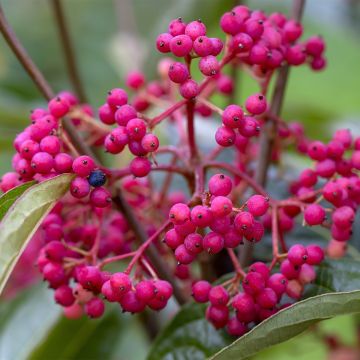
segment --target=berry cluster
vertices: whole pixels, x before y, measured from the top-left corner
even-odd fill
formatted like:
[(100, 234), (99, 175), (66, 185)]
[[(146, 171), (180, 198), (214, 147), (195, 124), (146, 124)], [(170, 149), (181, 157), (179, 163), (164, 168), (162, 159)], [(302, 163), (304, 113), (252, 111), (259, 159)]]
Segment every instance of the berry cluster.
[[(24, 182), (32, 180), (43, 181), (63, 173), (73, 173), (69, 194), (59, 201), (37, 231), (36, 238), (41, 247), (37, 255), (37, 267), (54, 292), (55, 301), (62, 306), (67, 317), (76, 318), (84, 313), (96, 319), (103, 314), (106, 302), (119, 303), (123, 311), (136, 313), (148, 308), (158, 310), (164, 308), (172, 295), (182, 301), (192, 293), (196, 302), (210, 303), (205, 316), (217, 328), (227, 327), (229, 334), (239, 337), (254, 325), (301, 297), (305, 285), (313, 281), (316, 275), (314, 267), (322, 262), (325, 251), (315, 244), (305, 246), (296, 243), (288, 249), (286, 236), (296, 227), (295, 217), (299, 217), (305, 226), (320, 226), (331, 229), (327, 254), (332, 257), (344, 256), (344, 243), (351, 237), (351, 229), (360, 200), (360, 138), (353, 139), (349, 130), (338, 130), (327, 144), (307, 139), (300, 124), (286, 122), (276, 114), (271, 113), (268, 99), (269, 84), (280, 67), (298, 65), (308, 62), (314, 71), (324, 68), (324, 42), (319, 36), (300, 42), (303, 30), (301, 24), (278, 13), (267, 15), (260, 11), (251, 11), (247, 6), (238, 6), (221, 16), (220, 27), (226, 34), (226, 41), (208, 37), (205, 24), (198, 20), (187, 24), (181, 19), (171, 20), (167, 32), (157, 36), (156, 47), (160, 52), (174, 55), (178, 59), (166, 58), (159, 62), (157, 79), (149, 82), (141, 72), (132, 72), (125, 78), (129, 91), (119, 88), (109, 90), (105, 104), (98, 109), (99, 122), (88, 104), (81, 104), (72, 93), (62, 92), (49, 102), (46, 109), (38, 108), (31, 113), (31, 123), (14, 141), (13, 171), (2, 176), (0, 188), (5, 192)], [(260, 155), (259, 139), (263, 124), (273, 124), (275, 141), (271, 151), (271, 161), (275, 164), (281, 161), (281, 155), (290, 146), (316, 162), (314, 168), (305, 168), (289, 187), (291, 197), (280, 199), (271, 198), (261, 184), (255, 181), (254, 168)], [(228, 65), (247, 69), (259, 86), (258, 92), (247, 97), (243, 107), (232, 103), (222, 109), (211, 101), (213, 94), (230, 95), (236, 85), (224, 68)], [(216, 254), (223, 255), (228, 264), (234, 268), (234, 275), (220, 285), (211, 285), (207, 274), (191, 264), (204, 258), (211, 264)], [(217, 132), (207, 135), (216, 139), (216, 146), (206, 155), (197, 144), (195, 123), (198, 117), (209, 117), (219, 117)], [(266, 259), (257, 259), (244, 271), (239, 259), (246, 245), (259, 243), (267, 232), (272, 236), (272, 256)], [(180, 141), (174, 145), (161, 145), (155, 131), (166, 120), (176, 127)], [(94, 147), (117, 157), (116, 168), (104, 166), (88, 151), (83, 149)], [(81, 136), (82, 146), (74, 141), (66, 127), (65, 122), (71, 122)], [(215, 160), (230, 145), (233, 156), (227, 163)], [(109, 263), (127, 262), (124, 272), (109, 272)], [(175, 173), (182, 178), (186, 186), (170, 191)], [(192, 67), (196, 60), (203, 79), (194, 80)], [(153, 178), (153, 173), (166, 172), (163, 182)], [(162, 163), (162, 154), (170, 155), (170, 161)]]

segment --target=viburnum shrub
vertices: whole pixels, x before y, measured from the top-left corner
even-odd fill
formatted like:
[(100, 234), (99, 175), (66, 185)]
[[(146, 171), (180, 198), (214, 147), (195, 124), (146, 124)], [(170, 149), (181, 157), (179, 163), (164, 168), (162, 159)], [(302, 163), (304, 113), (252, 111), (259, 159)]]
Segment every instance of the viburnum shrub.
[[(326, 66), (324, 41), (319, 35), (302, 40), (303, 24), (280, 13), (267, 14), (244, 6), (236, 6), (220, 18), (220, 27), (224, 34), (222, 39), (210, 37), (205, 24), (199, 20), (187, 22), (180, 18), (170, 21), (167, 31), (157, 36), (156, 47), (159, 52), (170, 55), (158, 61), (158, 79), (149, 82), (141, 72), (131, 72), (126, 79), (127, 90), (115, 88), (104, 94), (104, 103), (95, 111), (71, 92), (64, 91), (49, 99), (46, 107), (33, 109), (28, 126), (14, 139), (13, 171), (3, 175), (0, 186), (3, 193), (29, 180), (43, 181), (64, 173), (70, 173), (74, 176), (68, 193), (46, 217), (36, 235), (42, 239), (42, 247), (38, 254), (37, 267), (54, 292), (54, 298), (68, 318), (78, 318), (84, 313), (93, 318), (102, 317), (107, 302), (119, 303), (124, 312), (137, 313), (147, 309), (162, 310), (173, 295), (182, 304), (191, 295), (196, 302), (207, 304), (206, 317), (216, 328), (226, 328), (230, 335), (241, 336), (254, 325), (301, 298), (305, 287), (316, 278), (315, 268), (324, 260), (325, 253), (336, 258), (344, 255), (360, 199), (360, 138), (355, 138), (347, 128), (336, 131), (328, 143), (307, 138), (299, 122), (285, 122), (279, 115), (283, 90), (276, 89), (272, 101), (267, 91), (275, 73), (282, 82), (290, 67), (306, 64), (316, 72)], [(279, 199), (268, 194), (261, 173), (266, 173), (270, 162), (277, 164), (289, 148), (313, 162), (289, 185), (290, 197)], [(210, 100), (216, 93), (231, 98), (236, 80), (225, 71), (229, 66), (247, 71), (260, 87), (241, 104), (233, 101), (222, 110)], [(298, 226), (316, 226), (328, 229), (331, 239), (326, 250), (317, 245), (287, 244), (287, 236)], [(234, 275), (211, 284), (214, 279), (203, 264), (212, 264), (218, 253), (225, 253), (234, 270)], [(265, 233), (271, 233), (273, 258), (270, 263), (251, 260), (250, 244), (260, 246)], [(157, 134), (164, 123), (172, 123), (179, 137), (177, 145), (161, 144)], [(105, 167), (94, 154), (92, 148), (112, 155), (116, 160), (127, 159), (123, 167)], [(215, 133), (195, 125), (199, 118), (209, 119), (217, 118), (218, 127)], [(205, 153), (197, 144), (198, 133), (210, 140), (215, 139), (217, 145)], [(171, 186), (175, 174), (184, 178), (190, 192)], [(108, 271), (108, 264), (127, 261), (124, 271)], [(154, 183), (152, 174), (159, 171), (167, 173), (162, 184)], [(227, 147), (229, 162), (215, 160)], [(161, 154), (171, 155), (168, 163), (160, 163)], [(195, 68), (199, 69), (202, 79), (193, 78)], [(199, 261), (202, 272), (191, 265)], [(238, 258), (247, 255), (242, 264)]]

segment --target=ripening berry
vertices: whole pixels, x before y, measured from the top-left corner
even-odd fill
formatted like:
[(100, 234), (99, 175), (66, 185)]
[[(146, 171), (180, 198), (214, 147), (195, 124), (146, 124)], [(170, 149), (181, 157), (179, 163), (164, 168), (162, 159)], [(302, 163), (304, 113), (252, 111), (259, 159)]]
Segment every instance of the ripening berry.
[(245, 211), (241, 211), (243, 212), (238, 213), (235, 218), (234, 221), (234, 225), (236, 229), (237, 230), (241, 233), (248, 228), (254, 227), (253, 226), (255, 221), (253, 215), (250, 213)]
[(221, 146), (225, 147), (229, 147), (233, 145), (235, 141), (236, 135), (236, 134), (233, 129), (225, 126), (220, 126), (217, 130), (215, 134), (215, 139), (217, 143)]
[(265, 215), (269, 207), (269, 198), (265, 197), (261, 195), (253, 195), (246, 202), (248, 210), (252, 215), (257, 217)]
[(136, 177), (144, 177), (148, 175), (150, 173), (151, 169), (151, 162), (145, 157), (135, 157), (130, 163), (129, 167), (132, 174)]
[(285, 292), (287, 287), (288, 281), (288, 280), (283, 274), (279, 273), (274, 273), (276, 274), (271, 275), (267, 281), (266, 283), (266, 287), (271, 288), (277, 295), (279, 299)]
[(220, 69), (220, 65), (218, 61), (215, 56), (211, 55), (207, 55), (209, 56), (204, 57), (203, 56), (199, 62), (199, 68), (202, 74), (206, 76), (213, 76), (219, 73)]
[(26, 159), (27, 160), (31, 160), (34, 155), (40, 151), (40, 148), (39, 143), (30, 139), (28, 139), (21, 143), (18, 150), (22, 158)]
[(296, 41), (302, 34), (303, 30), (302, 25), (298, 22), (294, 20), (288, 20), (285, 24), (283, 28), (283, 36), (285, 40), (286, 41), (291, 43)]
[(148, 152), (153, 152), (157, 150), (159, 146), (159, 140), (157, 136), (153, 134), (149, 133), (142, 138), (141, 143), (142, 147)]
[(333, 139), (342, 143), (345, 149), (347, 149), (351, 146), (352, 142), (352, 135), (350, 130), (348, 129), (340, 129), (334, 132)]
[(187, 251), (192, 254), (195, 255), (196, 255), (202, 252), (203, 248), (202, 245), (203, 239), (201, 235), (197, 233), (191, 233), (193, 234), (189, 234), (184, 240), (184, 245)]
[(171, 34), (167, 33), (161, 33), (163, 34), (159, 34), (156, 40), (156, 44), (157, 50), (161, 52), (162, 53), (166, 53), (170, 52), (170, 43), (173, 38), (173, 37)]
[(215, 217), (211, 224), (209, 226), (212, 231), (217, 232), (223, 234), (227, 233), (231, 227), (231, 220), (230, 216), (224, 216), (222, 217)]
[(310, 265), (318, 265), (323, 261), (324, 257), (324, 252), (320, 246), (316, 245), (308, 245), (306, 248), (307, 254), (307, 258), (306, 263)]
[(89, 176), (88, 179), (89, 184), (94, 187), (98, 187), (103, 186), (106, 182), (106, 176), (105, 174), (102, 170), (98, 169), (92, 171)]
[(50, 241), (50, 242), (46, 244), (43, 248), (46, 256), (50, 261), (61, 262), (62, 262), (63, 258), (67, 255), (67, 250), (63, 243), (59, 241)]
[(326, 250), (327, 252), (327, 256), (328, 256), (332, 259), (339, 259), (343, 257), (346, 253), (347, 247), (347, 243), (345, 242), (338, 241), (334, 239), (331, 239)]
[(130, 120), (135, 118), (137, 117), (137, 113), (134, 107), (130, 105), (126, 104), (125, 105), (118, 107), (114, 115), (114, 119), (119, 126), (126, 126)]
[(81, 305), (77, 303), (74, 303), (73, 305), (66, 307), (63, 308), (64, 314), (65, 317), (69, 319), (76, 319), (80, 318), (83, 314), (83, 309)]
[(98, 318), (102, 316), (104, 312), (105, 308), (104, 302), (100, 299), (95, 297), (94, 298), (89, 301), (89, 302), (85, 304), (85, 311), (87, 315), (91, 318)]
[(114, 88), (108, 92), (107, 100), (106, 101), (108, 105), (112, 108), (116, 109), (118, 107), (126, 104), (128, 100), (128, 97), (126, 91), (120, 88)]
[(98, 112), (100, 120), (105, 124), (110, 125), (114, 124), (115, 122), (115, 114), (113, 109), (106, 103), (99, 107)]
[[(222, 50), (224, 45), (220, 38), (211, 38), (210, 39), (212, 43), (212, 51), (211, 55), (216, 56), (220, 54)], [(195, 46), (195, 43), (194, 44)]]
[(185, 265), (189, 264), (193, 262), (195, 258), (195, 255), (187, 250), (184, 244), (180, 244), (175, 250), (175, 257), (178, 263), (181, 264), (185, 264)]
[(104, 208), (110, 205), (112, 201), (111, 193), (106, 189), (103, 187), (97, 187), (92, 190), (90, 194), (90, 202), (93, 206), (101, 208)]
[(317, 175), (324, 178), (329, 178), (333, 176), (337, 170), (336, 162), (330, 159), (326, 159), (322, 161), (320, 161), (317, 163), (315, 168), (316, 172)]
[(217, 329), (225, 327), (228, 321), (229, 315), (229, 311), (228, 307), (224, 306), (213, 306), (211, 305), (207, 308), (206, 313), (206, 317), (214, 326)]
[(334, 223), (331, 227), (331, 235), (333, 238), (334, 239), (338, 241), (347, 241), (351, 238), (352, 234), (352, 230), (350, 226), (350, 228), (339, 228)]
[(153, 284), (155, 287), (155, 298), (161, 301), (166, 301), (170, 299), (173, 293), (173, 289), (171, 284), (167, 281), (163, 280), (154, 280)]
[(260, 125), (258, 121), (253, 117), (247, 116), (245, 116), (241, 125), (239, 128), (239, 131), (241, 135), (247, 138), (253, 137), (258, 135), (260, 131)]
[(351, 157), (351, 161), (352, 165), (355, 169), (360, 170), (360, 151), (354, 151)]
[[(214, 55), (214, 51), (213, 41), (209, 38), (205, 36), (199, 36), (199, 37), (195, 39), (193, 45), (193, 49), (197, 55), (201, 57), (205, 57), (210, 55)], [(222, 42), (221, 44), (221, 50), (222, 48)], [(217, 51), (218, 51), (218, 49), (214, 49)]]
[(41, 151), (49, 153), (49, 154), (54, 156), (60, 152), (61, 148), (61, 144), (59, 138), (56, 136), (46, 136), (48, 137), (44, 137), (40, 142), (40, 149)]
[(192, 99), (196, 97), (198, 95), (199, 91), (199, 87), (196, 81), (192, 80), (193, 79), (189, 79), (187, 80), (181, 84), (179, 89), (181, 96), (185, 98), (186, 99)]
[(319, 36), (312, 36), (314, 37), (310, 37), (306, 42), (306, 50), (307, 54), (317, 57), (321, 56), (323, 52), (325, 49), (325, 44), (323, 39)]
[(173, 36), (181, 35), (185, 33), (186, 23), (185, 24), (180, 16), (179, 18), (171, 20), (169, 24), (168, 29), (169, 33)]
[(115, 292), (111, 286), (110, 280), (106, 280), (108, 281), (105, 281), (103, 285), (102, 284), (101, 292), (105, 299), (110, 302), (117, 302), (119, 301), (121, 297)]
[(220, 75), (217, 80), (217, 88), (220, 93), (227, 95), (232, 94), (234, 89), (234, 82), (231, 77), (228, 76), (224, 74), (220, 74)]
[(246, 293), (252, 296), (257, 294), (264, 290), (265, 286), (265, 280), (261, 274), (255, 272), (251, 272), (247, 274), (243, 280), (242, 285), (245, 293)]
[[(239, 245), (243, 243), (243, 239), (241, 234), (233, 228), (231, 227), (227, 232), (223, 234), (224, 240), (224, 246), (227, 248), (235, 248)], [(217, 231), (216, 230), (212, 228), (213, 231)]]
[(178, 203), (174, 205), (170, 208), (169, 214), (169, 218), (171, 222), (175, 225), (179, 225), (183, 224), (188, 220), (190, 219), (190, 210), (188, 206), (188, 205), (182, 203)]
[(297, 265), (299, 266), (307, 262), (308, 255), (307, 254), (307, 250), (304, 246), (300, 244), (296, 244), (291, 247), (290, 248), (288, 252), (288, 259), (292, 264), (296, 266)]
[(208, 301), (209, 299), (209, 293), (211, 289), (211, 284), (208, 282), (204, 280), (199, 280), (201, 281), (198, 281), (192, 285), (192, 295), (195, 301), (199, 303), (204, 303)]
[(316, 277), (316, 273), (313, 267), (313, 266), (310, 265), (305, 263), (301, 267), (300, 273), (298, 279), (300, 282), (300, 283), (304, 285), (310, 283), (314, 281)]
[(54, 161), (53, 157), (49, 154), (45, 152), (39, 152), (35, 154), (31, 160), (31, 166), (37, 173), (42, 174), (49, 174), (54, 165)]
[(211, 211), (208, 207), (199, 205), (196, 205), (191, 211), (191, 221), (195, 226), (200, 227), (204, 227), (202, 228), (209, 226), (213, 220), (213, 216)]
[(209, 299), (210, 303), (214, 306), (226, 306), (230, 298), (229, 294), (226, 289), (222, 286), (221, 285), (217, 285), (217, 286), (212, 287), (209, 293)]
[(334, 224), (335, 225), (339, 228), (343, 228), (346, 229), (352, 226), (353, 223), (355, 218), (355, 213), (353, 209), (349, 206), (343, 206), (339, 208), (338, 208), (333, 212), (332, 216), (332, 220)]
[(133, 71), (128, 74), (126, 80), (126, 85), (132, 89), (136, 90), (140, 88), (144, 85), (145, 81), (145, 77), (143, 73), (138, 71)]
[(269, 278), (270, 274), (270, 270), (266, 264), (262, 262), (258, 261), (260, 262), (256, 262), (250, 265), (248, 271), (251, 272), (255, 272), (261, 274), (264, 279), (266, 280)]
[(182, 225), (175, 225), (174, 228), (177, 233), (178, 234), (183, 237), (184, 237), (195, 232), (196, 228), (196, 226), (192, 223), (190, 219), (181, 224)]
[(149, 280), (143, 280), (138, 283), (135, 287), (135, 294), (137, 298), (141, 301), (146, 303), (148, 302), (155, 297), (156, 293), (156, 287), (155, 287), (153, 282)]
[(241, 29), (242, 28), (242, 24), (239, 20), (234, 12), (227, 12), (221, 17), (220, 22), (220, 26), (223, 31), (228, 34), (233, 35), (237, 34)]
[(70, 173), (72, 170), (73, 159), (72, 159), (71, 155), (70, 155), (66, 153), (57, 153), (54, 158), (53, 169), (58, 173)]
[(43, 276), (45, 280), (49, 282), (50, 287), (55, 289), (61, 285), (66, 284), (67, 280), (65, 272), (63, 268), (60, 264), (53, 262), (48, 262), (44, 267), (42, 271)]
[(230, 214), (232, 212), (232, 208), (233, 206), (232, 201), (228, 198), (224, 196), (217, 196), (216, 198), (215, 196), (211, 202), (211, 207), (210, 207), (212, 212), (215, 217), (223, 217)]
[(264, 288), (261, 292), (257, 294), (256, 299), (256, 303), (263, 308), (268, 309), (272, 309), (277, 303), (277, 299), (278, 301), (277, 295), (273, 289), (269, 288)]
[(223, 174), (217, 174), (215, 175), (214, 175), (210, 178), (208, 183), (209, 191), (212, 195), (217, 196), (225, 196), (229, 195), (232, 189), (232, 180), (227, 176)]
[(141, 312), (145, 309), (146, 303), (138, 298), (136, 295), (135, 291), (129, 291), (121, 297), (120, 301), (119, 301), (121, 306), (123, 310), (123, 312), (128, 312), (132, 314)]
[(326, 59), (323, 57), (314, 57), (310, 63), (311, 69), (315, 71), (319, 71), (324, 69), (326, 67), (327, 63)]
[(304, 212), (304, 218), (307, 224), (311, 226), (314, 225), (319, 225), (323, 223), (325, 219), (326, 215), (325, 211), (323, 207), (317, 204), (312, 204), (308, 206), (307, 206)]
[(193, 43), (192, 39), (187, 35), (180, 35), (173, 37), (170, 41), (170, 50), (174, 55), (179, 57), (183, 57), (189, 54), (192, 49)]
[(292, 264), (288, 259), (286, 259), (281, 263), (280, 268), (281, 273), (289, 280), (298, 278), (300, 271), (300, 266)]
[(111, 275), (110, 279), (110, 283), (112, 288), (115, 293), (121, 296), (125, 294), (126, 292), (130, 291), (131, 287), (132, 286), (130, 276), (122, 272), (118, 272)]
[(265, 46), (260, 44), (256, 44), (251, 48), (249, 56), (249, 60), (251, 64), (263, 65), (268, 59), (269, 49)]
[(6, 192), (18, 185), (20, 184), (19, 179), (19, 174), (18, 174), (14, 172), (7, 172), (9, 173), (5, 173), (0, 180), (0, 187), (1, 191)]
[(342, 143), (338, 141), (334, 140), (331, 140), (327, 145), (327, 156), (332, 159), (336, 160), (340, 160), (342, 157), (345, 151), (345, 149)]
[(92, 158), (88, 156), (84, 155), (85, 156), (80, 156), (78, 157), (73, 161), (72, 168), (75, 174), (81, 177), (86, 177), (94, 170), (95, 166), (95, 164)]
[(226, 326), (227, 331), (230, 336), (239, 337), (240, 337), (245, 334), (248, 330), (248, 327), (243, 323), (239, 321), (236, 317), (233, 317), (228, 320), (227, 327)]
[(239, 33), (232, 38), (232, 42), (230, 44), (230, 48), (236, 53), (248, 52), (250, 51), (252, 47), (254, 42), (252, 38), (252, 37), (245, 33)]
[(245, 103), (246, 108), (249, 113), (257, 115), (261, 114), (266, 111), (267, 105), (266, 99), (264, 95), (258, 93), (248, 97)]
[(302, 64), (306, 61), (306, 52), (304, 47), (302, 44), (298, 44), (288, 48), (285, 54), (285, 58), (287, 61), (289, 65), (298, 66)]
[(224, 239), (220, 234), (213, 232), (209, 232), (211, 233), (206, 234), (203, 239), (203, 250), (211, 254), (215, 254), (220, 252), (224, 247)]
[(193, 21), (187, 24), (185, 30), (185, 34), (189, 36), (192, 40), (194, 40), (200, 36), (205, 36), (206, 34), (206, 27), (204, 23), (200, 20), (195, 20), (197, 21)]
[(168, 73), (170, 80), (178, 84), (182, 84), (184, 82), (188, 79), (189, 79), (190, 75), (188, 68), (182, 63), (178, 62), (174, 62), (174, 63), (170, 65)]
[(190, 267), (186, 265), (180, 264), (178, 264), (175, 269), (174, 274), (178, 279), (184, 280), (188, 280), (191, 278)]
[(73, 295), (72, 289), (67, 285), (62, 285), (55, 290), (54, 295), (55, 301), (60, 305), (66, 307), (73, 305), (75, 301), (75, 297)]
[(297, 280), (290, 280), (288, 283), (286, 291), (286, 293), (289, 297), (294, 299), (296, 300), (300, 299), (301, 296), (303, 291), (303, 287), (301, 283)]
[(51, 115), (57, 118), (59, 118), (64, 116), (68, 113), (70, 109), (70, 105), (67, 99), (63, 97), (59, 96), (57, 96), (49, 101), (48, 106), (49, 111)]
[(317, 176), (315, 172), (311, 169), (305, 169), (300, 173), (299, 180), (302, 186), (309, 187), (310, 187), (314, 186), (317, 182)]
[(263, 21), (263, 20), (254, 19), (250, 18), (245, 23), (245, 25), (244, 32), (251, 36), (253, 40), (256, 40), (260, 38), (264, 30)]
[(169, 245), (169, 247), (174, 250), (184, 242), (184, 237), (178, 234), (176, 230), (175, 229), (171, 229), (165, 234), (164, 241), (168, 247)]
[(247, 323), (254, 321), (256, 315), (255, 304), (253, 298), (249, 294), (240, 292), (232, 298), (232, 306), (235, 310), (237, 319), (242, 322)]
[(222, 116), (222, 121), (225, 126), (231, 128), (239, 128), (242, 122), (243, 116), (243, 111), (241, 107), (237, 105), (228, 105), (224, 110)]
[(126, 126), (126, 130), (128, 135), (131, 140), (139, 141), (145, 136), (146, 132), (146, 124), (143, 120), (138, 118), (134, 118), (134, 119), (129, 120)]

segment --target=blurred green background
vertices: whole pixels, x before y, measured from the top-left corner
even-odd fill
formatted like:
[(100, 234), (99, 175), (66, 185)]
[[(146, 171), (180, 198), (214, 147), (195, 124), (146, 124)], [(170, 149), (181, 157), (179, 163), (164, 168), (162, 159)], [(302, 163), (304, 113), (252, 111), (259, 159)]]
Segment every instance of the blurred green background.
[[(219, 16), (234, 5), (234, 0), (63, 0), (64, 5), (74, 43), (81, 74), (91, 104), (96, 108), (103, 103), (107, 89), (123, 85), (124, 75), (130, 70), (144, 70), (148, 79), (155, 78), (157, 60), (161, 57), (154, 48), (156, 34), (166, 31), (168, 20), (181, 16), (186, 21), (200, 18), (207, 24), (209, 33), (214, 36), (221, 36), (218, 26)], [(356, 0), (308, 0), (304, 17), (305, 37), (311, 34), (321, 34), (326, 39), (328, 66), (325, 72), (314, 73), (307, 67), (292, 69), (283, 113), (285, 118), (303, 121), (310, 136), (327, 139), (334, 128), (348, 127), (360, 135), (360, 93), (359, 89), (360, 71), (360, 2)], [(117, 310), (109, 313), (105, 320), (90, 322), (83, 320), (74, 323), (64, 320), (58, 320), (58, 310), (52, 302), (50, 293), (41, 288), (32, 290), (10, 304), (3, 303), (0, 307), (0, 360), (27, 359), (27, 352), (37, 349), (32, 355), (33, 359), (57, 358), (66, 359), (143, 359), (148, 350), (150, 342), (141, 325), (139, 317), (123, 316)], [(49, 0), (2, 0), (3, 8), (21, 41), (55, 90), (71, 89), (68, 79)], [(32, 107), (45, 104), (41, 96), (1, 39), (0, 44), (0, 174), (10, 169), (13, 137), (29, 122), (28, 115)], [(327, 359), (326, 346), (308, 333), (261, 353), (256, 359)], [(347, 317), (322, 323), (321, 329), (341, 334), (346, 344), (355, 344), (355, 318)], [(253, 8), (289, 13), (292, 1), (250, 0), (246, 3)], [(242, 75), (239, 79), (239, 103), (256, 88), (252, 81)]]

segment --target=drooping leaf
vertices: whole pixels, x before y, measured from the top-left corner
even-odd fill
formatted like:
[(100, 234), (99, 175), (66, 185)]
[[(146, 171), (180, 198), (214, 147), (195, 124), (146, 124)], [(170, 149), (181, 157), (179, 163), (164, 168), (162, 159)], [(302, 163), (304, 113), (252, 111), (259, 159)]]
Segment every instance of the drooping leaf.
[(73, 177), (71, 174), (62, 174), (32, 187), (27, 190), (15, 201), (2, 220), (0, 224), (0, 295), (11, 272), (27, 243), (40, 225), (42, 221), (55, 204), (66, 192)]
[(205, 359), (231, 342), (231, 338), (222, 331), (217, 331), (204, 317), (206, 305), (191, 303), (184, 306), (173, 319), (158, 336), (153, 345), (147, 359), (152, 360), (188, 359), (190, 360)]
[(360, 312), (360, 291), (351, 291), (353, 292), (332, 293), (316, 296), (299, 302), (287, 308), (280, 311), (276, 314), (255, 327), (248, 333), (210, 358), (216, 360), (230, 360), (234, 359), (239, 360), (246, 359), (269, 346), (277, 344), (293, 337), (307, 329), (311, 325), (319, 321), (340, 315)]
[(37, 182), (33, 181), (30, 181), (32, 182), (27, 182), (16, 187), (10, 190), (4, 194), (0, 197), (0, 221), (4, 216), (13, 203), (30, 187), (34, 185)]

